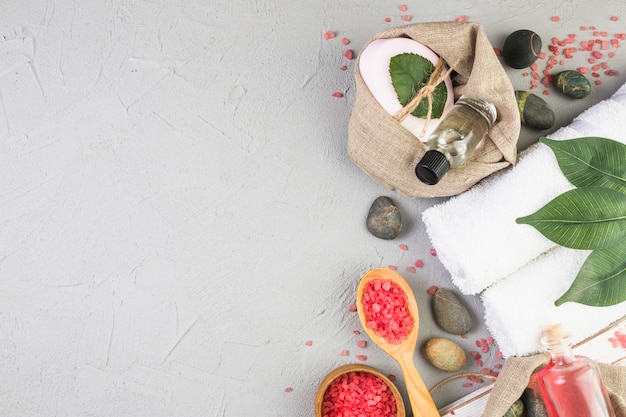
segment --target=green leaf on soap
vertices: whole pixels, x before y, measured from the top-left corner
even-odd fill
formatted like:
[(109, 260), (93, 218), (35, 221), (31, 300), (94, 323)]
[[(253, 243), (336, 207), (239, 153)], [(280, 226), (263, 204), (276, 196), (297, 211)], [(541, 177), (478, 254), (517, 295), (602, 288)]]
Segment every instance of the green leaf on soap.
[(568, 301), (593, 306), (609, 306), (618, 304), (624, 301), (626, 294), (626, 239), (616, 245), (603, 249), (594, 250), (582, 266), (576, 278), (569, 289), (554, 303), (558, 306)]
[[(390, 60), (389, 69), (393, 86), (397, 94), (399, 100), (402, 106), (406, 106), (422, 87), (426, 85), (435, 67), (429, 60), (417, 54), (411, 53), (404, 53), (392, 57)], [(431, 118), (440, 118), (443, 112), (447, 99), (447, 89), (445, 83), (443, 82), (436, 86), (432, 96), (432, 109)], [(426, 118), (428, 111), (428, 101), (425, 97), (411, 114), (417, 117)]]
[(516, 219), (517, 224), (528, 224), (532, 226), (549, 239), (562, 246), (577, 249), (597, 249), (606, 248), (626, 239), (626, 195), (612, 189), (600, 187), (583, 187), (568, 191), (558, 196), (534, 213), (530, 215)]
[(560, 168), (567, 179), (576, 187), (595, 186), (608, 187), (626, 194), (626, 146), (619, 142), (609, 139), (598, 137), (586, 137), (567, 140), (553, 140), (543, 137), (539, 140), (550, 147), (556, 156)]

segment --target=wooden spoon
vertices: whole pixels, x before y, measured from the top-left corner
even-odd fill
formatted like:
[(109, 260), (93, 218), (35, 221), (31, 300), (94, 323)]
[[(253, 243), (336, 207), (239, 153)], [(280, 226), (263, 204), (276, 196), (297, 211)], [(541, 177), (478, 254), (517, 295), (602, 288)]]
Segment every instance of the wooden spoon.
[[(398, 362), (404, 377), (407, 391), (414, 417), (439, 417), (439, 412), (426, 386), (416, 368), (413, 361), (413, 356), (417, 340), (419, 321), (418, 307), (412, 290), (405, 280), (398, 273), (386, 268), (378, 268), (369, 271), (362, 278), (357, 288), (356, 303), (358, 314), (363, 327), (370, 339), (389, 355)], [(407, 297), (407, 307), (414, 321), (413, 328), (405, 340), (398, 344), (389, 343), (384, 337), (379, 336), (371, 329), (367, 327), (362, 301), (364, 289), (367, 283), (375, 279), (390, 280), (395, 283), (403, 290)]]

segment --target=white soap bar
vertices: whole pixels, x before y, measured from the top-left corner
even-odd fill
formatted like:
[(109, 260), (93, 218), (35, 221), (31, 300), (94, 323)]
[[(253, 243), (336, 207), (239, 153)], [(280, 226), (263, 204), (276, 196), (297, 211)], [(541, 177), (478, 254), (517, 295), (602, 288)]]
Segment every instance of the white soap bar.
[[(407, 38), (391, 38), (389, 39), (380, 39), (372, 41), (361, 53), (359, 61), (359, 70), (362, 77), (371, 94), (381, 106), (385, 110), (392, 116), (397, 114), (403, 108), (394, 89), (389, 71), (390, 58), (403, 53), (415, 53), (429, 60), (435, 66), (440, 58), (434, 52), (424, 45), (414, 40)], [(425, 134), (422, 134), (426, 119), (419, 118), (409, 114), (401, 124), (422, 141), (426, 140), (428, 136), (437, 126), (441, 119), (433, 118), (429, 120)], [(447, 90), (447, 99), (442, 116), (448, 113), (454, 103), (454, 94), (451, 80), (449, 76), (444, 80)]]

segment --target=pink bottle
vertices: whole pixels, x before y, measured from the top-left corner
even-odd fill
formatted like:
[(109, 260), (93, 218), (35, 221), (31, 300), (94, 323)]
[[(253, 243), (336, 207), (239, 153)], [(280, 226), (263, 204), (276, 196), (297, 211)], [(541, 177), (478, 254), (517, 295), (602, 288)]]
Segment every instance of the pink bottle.
[(539, 372), (538, 377), (539, 384), (549, 417), (615, 417), (615, 413), (598, 369), (595, 363), (586, 357), (574, 355), (559, 323), (545, 329), (543, 335), (542, 342), (547, 348), (551, 355), (551, 362)]

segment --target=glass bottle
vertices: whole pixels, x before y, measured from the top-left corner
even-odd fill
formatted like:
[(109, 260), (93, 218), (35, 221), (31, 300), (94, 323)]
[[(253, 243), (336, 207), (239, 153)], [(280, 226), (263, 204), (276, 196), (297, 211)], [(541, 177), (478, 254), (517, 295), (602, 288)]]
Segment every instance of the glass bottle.
[(480, 99), (461, 96), (450, 111), (426, 140), (427, 151), (417, 165), (415, 171), (418, 178), (427, 185), (437, 184), (449, 169), (462, 165), (487, 133), (490, 127), (494, 124), (497, 117), (497, 111), (493, 104)]
[(598, 369), (595, 363), (586, 357), (574, 355), (559, 323), (545, 329), (542, 338), (542, 342), (547, 348), (551, 355), (551, 362), (538, 373), (538, 382), (546, 406), (546, 410), (549, 417), (615, 417), (615, 413)]

